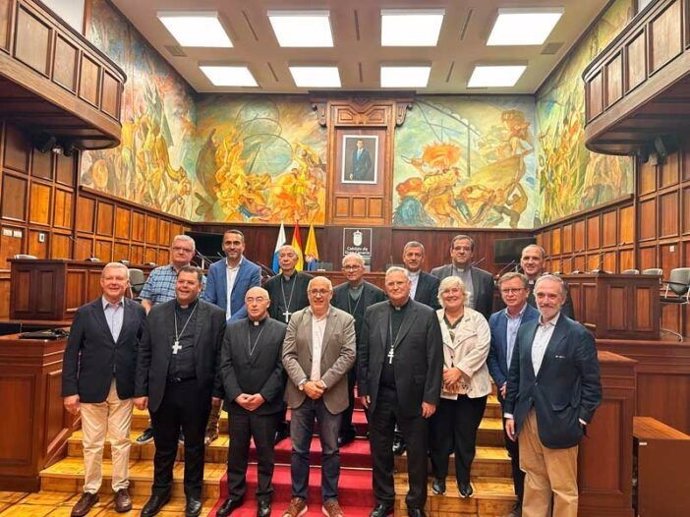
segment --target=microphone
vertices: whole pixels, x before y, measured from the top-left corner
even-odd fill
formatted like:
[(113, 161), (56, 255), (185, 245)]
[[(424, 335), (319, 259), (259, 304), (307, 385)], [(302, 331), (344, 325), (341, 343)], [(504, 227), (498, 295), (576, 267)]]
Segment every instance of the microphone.
[(497, 273), (495, 277), (497, 281), (501, 276), (501, 275), (507, 271), (513, 266), (517, 264), (517, 262), (514, 258), (511, 262), (506, 265)]
[(486, 258), (485, 256), (483, 257), (477, 261), (472, 263), (472, 267), (480, 265), (485, 259)]
[(213, 263), (214, 262), (208, 258), (210, 257), (208, 257), (197, 250), (195, 254), (195, 257), (199, 258), (201, 261), (201, 269), (206, 269), (206, 263), (210, 264), (209, 265)]

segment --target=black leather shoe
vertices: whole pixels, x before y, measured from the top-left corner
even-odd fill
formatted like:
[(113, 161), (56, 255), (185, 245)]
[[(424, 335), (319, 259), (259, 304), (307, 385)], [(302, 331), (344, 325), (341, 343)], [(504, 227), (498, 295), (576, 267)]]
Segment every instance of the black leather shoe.
[(348, 444), (353, 442), (355, 439), (355, 435), (351, 435), (350, 434), (346, 435), (340, 436), (338, 438), (338, 446), (341, 447)]
[(257, 517), (270, 517), (271, 513), (271, 505), (270, 501), (266, 500), (259, 500), (257, 508)]
[(202, 502), (198, 499), (192, 497), (188, 497), (186, 502), (185, 511), (185, 517), (197, 517), (200, 515), (202, 507)]
[(473, 488), (470, 482), (460, 482), (459, 485), (459, 492), (461, 497), (463, 498), (467, 498), (472, 497), (473, 493)]
[(217, 510), (216, 517), (225, 517), (231, 514), (232, 512), (243, 504), (243, 499), (237, 499), (227, 498), (223, 503), (221, 507)]
[(401, 455), (405, 452), (406, 448), (406, 444), (402, 438), (395, 438), (394, 441), (392, 448), (394, 454), (397, 455)]
[(446, 484), (444, 479), (438, 478), (434, 478), (432, 482), (432, 492), (437, 495), (441, 495), (445, 494), (446, 490)]
[(170, 498), (170, 493), (165, 494), (153, 494), (146, 503), (143, 508), (141, 512), (141, 517), (151, 517), (159, 513), (163, 506), (169, 502)]
[(372, 511), (369, 517), (386, 517), (393, 514), (393, 505), (378, 504)]
[(417, 508), (409, 508), (407, 509), (408, 517), (426, 517), (426, 515), (423, 509)]

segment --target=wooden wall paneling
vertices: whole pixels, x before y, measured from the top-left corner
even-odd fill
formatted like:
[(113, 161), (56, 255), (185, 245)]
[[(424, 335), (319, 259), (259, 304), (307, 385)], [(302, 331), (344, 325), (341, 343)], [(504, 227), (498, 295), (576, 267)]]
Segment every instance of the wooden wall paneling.
[(19, 4), (18, 6), (16, 31), (14, 45), (14, 56), (19, 60), (41, 74), (47, 77), (49, 73), (48, 67), (51, 50), (52, 31), (50, 26), (35, 13), (28, 10), (25, 5)]
[(660, 263), (657, 258), (656, 247), (655, 245), (650, 246), (640, 247), (638, 252), (639, 258), (639, 265), (638, 267), (641, 271), (645, 269), (654, 268), (660, 267)]
[(576, 271), (583, 272), (587, 269), (586, 266), (586, 256), (582, 254), (577, 254), (573, 259), (573, 271)]
[(600, 229), (601, 219), (598, 213), (597, 215), (589, 216), (586, 218), (587, 224), (586, 244), (588, 250), (597, 250), (600, 246)]
[(79, 50), (65, 38), (58, 34), (55, 40), (55, 49), (52, 75), (55, 82), (70, 91), (76, 93), (79, 57)]
[(671, 269), (676, 268), (681, 266), (680, 259), (681, 250), (678, 243), (659, 244), (660, 267), (664, 270), (665, 274), (669, 273)]
[[(690, 137), (684, 134), (678, 136), (681, 140), (680, 148), (679, 152), (681, 156), (680, 157), (681, 164), (680, 166), (682, 174), (681, 174), (683, 182), (684, 181), (690, 180)], [(690, 14), (690, 9), (688, 9), (688, 13)]]
[(28, 246), (27, 253), (41, 259), (48, 259), (49, 237), (48, 232), (41, 230), (29, 230), (27, 236)]
[(112, 241), (100, 239), (96, 239), (95, 244), (94, 252), (94, 256), (100, 259), (101, 262), (109, 262), (113, 260), (113, 245)]
[(601, 243), (602, 247), (611, 247), (616, 245), (618, 241), (617, 234), (617, 210), (613, 209), (603, 213), (602, 218), (602, 241)]
[(115, 209), (115, 230), (114, 235), (116, 239), (122, 239), (126, 240), (130, 239), (131, 233), (131, 211), (128, 207), (116, 206)]
[(2, 218), (11, 220), (24, 222), (26, 220), (28, 179), (13, 175), (5, 171), (2, 178), (2, 203), (1, 212)]
[(51, 224), (52, 206), (52, 186), (35, 181), (31, 181), (30, 191), (29, 212), (28, 222), (47, 226)]
[(664, 188), (678, 184), (680, 177), (680, 153), (674, 151), (667, 156), (665, 161), (662, 166), (661, 164), (659, 178), (660, 188)]
[(619, 271), (617, 262), (617, 258), (618, 252), (616, 251), (609, 251), (603, 253), (602, 260), (602, 268), (603, 270), (611, 273), (615, 273)]
[(144, 255), (144, 247), (139, 245), (134, 245), (134, 243), (131, 247), (130, 258), (130, 262), (133, 264), (145, 264)]
[(588, 254), (587, 259), (586, 270), (591, 271), (597, 269), (603, 269), (603, 258), (601, 254), (597, 253), (595, 254)]
[(28, 139), (26, 139), (19, 129), (12, 125), (6, 123), (4, 134), (4, 155), (3, 166), (17, 172), (28, 173), (29, 167), (29, 159), (32, 147)]
[(57, 155), (56, 162), (56, 181), (61, 184), (74, 187), (75, 183), (76, 169), (77, 159), (80, 153), (74, 153), (74, 155), (70, 157), (66, 156), (63, 154)]
[(77, 236), (75, 245), (74, 260), (85, 260), (93, 256), (93, 239), (88, 237)]
[(120, 94), (119, 96), (120, 85), (119, 81), (108, 72), (104, 72), (103, 76), (103, 85), (101, 99), (101, 109), (115, 119), (119, 119), (120, 111)]
[(156, 245), (158, 241), (158, 218), (155, 216), (146, 214), (145, 218), (146, 222), (146, 226), (145, 241), (147, 245)]
[(65, 283), (70, 288), (65, 290), (66, 292), (65, 307), (70, 308), (79, 307), (84, 299), (87, 299), (86, 294), (88, 291), (87, 285), (88, 281), (86, 269), (67, 270)]
[(657, 207), (656, 198), (651, 198), (638, 202), (638, 217), (639, 239), (640, 241), (651, 240), (657, 238)]
[(573, 224), (571, 223), (569, 224), (565, 224), (562, 229), (562, 253), (567, 254), (573, 252)]
[(160, 219), (159, 224), (159, 232), (158, 245), (168, 247), (171, 242), (170, 228), (171, 226), (169, 221), (165, 219)]
[(99, 235), (112, 237), (114, 232), (114, 203), (99, 200), (97, 203), (96, 232)]
[(562, 249), (561, 244), (562, 243), (561, 238), (562, 234), (561, 233), (561, 227), (557, 227), (552, 230), (551, 235), (551, 252), (550, 254), (555, 256), (560, 254)]
[(630, 248), (631, 249), (623, 249), (618, 252), (618, 260), (619, 268), (617, 272), (621, 272), (627, 269), (635, 268), (634, 249)]
[(58, 233), (54, 232), (50, 239), (50, 258), (55, 259), (67, 259), (71, 258), (71, 249), (72, 237), (68, 234)]
[(603, 111), (604, 96), (603, 93), (603, 75), (601, 72), (593, 77), (587, 86), (587, 120), (590, 120), (594, 118)]
[[(100, 270), (88, 269), (87, 272), (87, 289), (86, 300), (92, 300), (97, 298), (102, 295), (102, 290), (100, 286), (100, 280), (101, 276), (102, 268)], [(77, 304), (74, 308), (76, 309), (82, 304)]]
[(157, 258), (155, 262), (159, 265), (164, 265), (170, 263), (169, 249), (164, 248), (160, 248), (162, 249), (159, 249), (157, 254)]
[(82, 54), (81, 63), (81, 70), (79, 76), (79, 97), (96, 107), (99, 105), (99, 97), (101, 72), (101, 68), (97, 62)]
[(0, 267), (9, 268), (10, 265), (7, 259), (24, 252), (24, 230), (16, 227), (2, 225), (0, 236)]
[(547, 256), (548, 256), (552, 255), (551, 246), (551, 235), (552, 235), (551, 231), (545, 231), (542, 235), (543, 239), (542, 246), (543, 247), (545, 251)]
[(96, 215), (95, 211), (96, 203), (94, 199), (82, 196), (77, 196), (76, 221), (76, 230), (83, 232), (93, 234), (95, 229), (95, 225)]
[(681, 0), (677, 0), (671, 4), (653, 20), (649, 25), (650, 51), (650, 70), (652, 74), (660, 69), (682, 51), (682, 35), (681, 30), (682, 24), (677, 22), (681, 17)]
[(67, 229), (72, 228), (73, 202), (74, 197), (71, 191), (64, 190), (57, 186), (54, 190), (54, 202), (53, 225), (54, 227)]
[(119, 242), (115, 242), (113, 246), (113, 260), (118, 261), (125, 260), (129, 260), (131, 263), (130, 254), (130, 247), (128, 243)]
[(681, 190), (682, 204), (682, 234), (686, 235), (690, 234), (690, 186), (686, 186)]
[(618, 233), (619, 237), (618, 244), (623, 245), (634, 243), (635, 228), (635, 215), (634, 206), (623, 207), (619, 210), (618, 219), (618, 224), (619, 228)]
[(607, 108), (611, 106), (621, 98), (623, 94), (623, 59), (622, 53), (618, 54), (606, 64), (606, 106)]
[(646, 80), (647, 74), (647, 61), (645, 41), (646, 35), (645, 31), (642, 30), (632, 37), (626, 47), (627, 61), (626, 59), (627, 79), (626, 92), (630, 91)]
[(10, 43), (9, 39), (10, 35), (10, 30), (11, 14), (10, 10), (12, 6), (12, 2), (3, 2), (0, 6), (0, 48), (9, 51)]
[(638, 162), (638, 173), (637, 178), (639, 189), (639, 195), (649, 194), (657, 190), (657, 165), (654, 165), (649, 161), (642, 163)]
[(143, 243), (145, 239), (145, 217), (144, 213), (133, 209), (132, 213), (131, 240)]
[(548, 267), (547, 270), (551, 271), (555, 273), (562, 273), (561, 262), (560, 258), (552, 258)]
[(47, 180), (52, 180), (53, 174), (53, 159), (54, 153), (50, 152), (43, 153), (34, 148), (32, 149), (31, 170), (31, 175), (40, 178)]
[(586, 223), (584, 219), (583, 220), (579, 220), (574, 223), (574, 252), (578, 253), (584, 251), (586, 247), (585, 243), (586, 229)]
[(665, 238), (679, 236), (679, 200), (677, 191), (661, 194), (658, 196), (659, 209), (659, 238)]
[(162, 265), (158, 263), (158, 250), (155, 248), (148, 247), (145, 249), (144, 256), (144, 262), (145, 264), (154, 263), (158, 265)]
[(10, 310), (9, 306), (11, 281), (10, 278), (10, 270), (0, 270), (0, 319), (6, 320), (9, 319), (9, 314)]

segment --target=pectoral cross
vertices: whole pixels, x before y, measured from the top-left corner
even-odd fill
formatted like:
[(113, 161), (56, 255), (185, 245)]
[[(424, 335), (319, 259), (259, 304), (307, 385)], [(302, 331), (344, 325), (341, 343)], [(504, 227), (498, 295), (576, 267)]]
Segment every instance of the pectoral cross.
[(285, 323), (289, 323), (290, 316), (292, 315), (292, 314), (287, 307), (285, 311), (283, 314), (285, 319)]
[(172, 350), (173, 355), (177, 355), (178, 353), (181, 349), (182, 348), (180, 344), (179, 340), (175, 340), (173, 345)]
[(389, 360), (389, 364), (393, 365), (394, 353), (394, 349), (395, 348), (391, 347), (387, 355), (387, 356)]

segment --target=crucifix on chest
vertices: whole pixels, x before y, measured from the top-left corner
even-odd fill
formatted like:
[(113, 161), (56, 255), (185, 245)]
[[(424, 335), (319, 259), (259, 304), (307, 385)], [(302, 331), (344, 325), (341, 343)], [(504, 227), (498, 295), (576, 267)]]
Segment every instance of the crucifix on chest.
[(393, 346), (391, 346), (387, 355), (388, 361), (389, 359), (389, 364), (393, 364), (394, 355), (395, 351)]
[(179, 340), (175, 340), (173, 345), (172, 350), (173, 355), (177, 355), (179, 351), (180, 351), (182, 347), (180, 344)]

